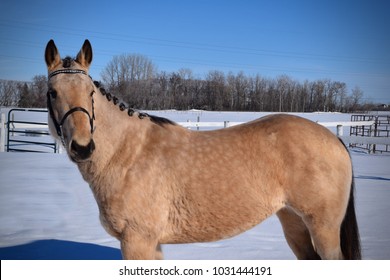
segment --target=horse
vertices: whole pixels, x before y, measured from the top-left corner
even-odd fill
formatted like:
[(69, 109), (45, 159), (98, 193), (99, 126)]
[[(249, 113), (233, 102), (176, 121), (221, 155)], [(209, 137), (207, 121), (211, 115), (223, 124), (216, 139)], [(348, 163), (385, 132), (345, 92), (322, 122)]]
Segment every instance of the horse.
[(45, 60), (48, 71), (48, 84), (47, 101), (50, 131), (53, 136), (61, 140), (71, 161), (76, 164), (84, 180), (88, 182), (98, 205), (100, 220), (106, 231), (120, 241), (123, 259), (160, 259), (162, 255), (159, 244), (173, 244), (214, 241), (232, 237), (253, 227), (275, 213), (279, 219), (287, 242), (297, 259), (361, 259), (361, 253), (358, 226), (355, 213), (353, 171), (350, 155), (346, 147), (331, 131), (316, 123), (299, 117), (286, 114), (272, 114), (250, 122), (227, 128), (209, 131), (195, 131), (189, 130), (167, 119), (155, 116), (133, 109), (105, 90), (99, 82), (94, 82), (88, 73), (93, 57), (91, 43), (86, 40), (75, 58), (67, 57), (62, 60), (54, 41), (50, 39), (45, 50)]

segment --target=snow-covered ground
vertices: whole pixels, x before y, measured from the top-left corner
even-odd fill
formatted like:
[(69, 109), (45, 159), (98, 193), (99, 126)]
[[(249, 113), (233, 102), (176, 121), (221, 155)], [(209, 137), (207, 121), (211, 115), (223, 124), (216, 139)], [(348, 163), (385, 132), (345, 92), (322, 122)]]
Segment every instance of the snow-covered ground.
[[(87, 183), (84, 182), (75, 165), (69, 161), (66, 155), (56, 154), (10, 153), (0, 153), (0, 259), (120, 259), (119, 242), (106, 233), (99, 223), (97, 206)], [(356, 204), (358, 221), (360, 228), (364, 259), (390, 259), (390, 155), (370, 155), (353, 149), (351, 153), (354, 166), (356, 187)], [(203, 243), (163, 246), (165, 259), (294, 259), (294, 256), (286, 243), (278, 219), (274, 216), (254, 228), (231, 239), (210, 243)], [(188, 120), (197, 121), (199, 116), (200, 121), (249, 121), (265, 114), (263, 113), (234, 113), (191, 111), (186, 112), (167, 111), (151, 113), (182, 122)], [(351, 116), (344, 114), (299, 114), (315, 121), (348, 121)]]

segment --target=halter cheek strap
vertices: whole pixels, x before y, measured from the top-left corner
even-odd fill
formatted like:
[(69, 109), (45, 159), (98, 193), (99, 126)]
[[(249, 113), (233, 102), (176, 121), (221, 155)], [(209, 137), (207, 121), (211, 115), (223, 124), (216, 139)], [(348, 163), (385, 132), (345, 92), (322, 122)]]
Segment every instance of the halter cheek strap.
[[(91, 133), (93, 133), (95, 129), (93, 122), (95, 120), (93, 92), (91, 93), (92, 99), (92, 117), (86, 108), (80, 107), (75, 107), (66, 112), (59, 123), (55, 117), (54, 112), (52, 105), (50, 93), (48, 90), (47, 95), (47, 105), (49, 112), (51, 118), (55, 127), (58, 136), (60, 137), (63, 144), (65, 147), (65, 141), (62, 128), (65, 121), (72, 113), (77, 112), (82, 112), (88, 115), (91, 128)], [(77, 69), (60, 69), (49, 74), (48, 79), (59, 74), (81, 74), (88, 75), (86, 71)]]

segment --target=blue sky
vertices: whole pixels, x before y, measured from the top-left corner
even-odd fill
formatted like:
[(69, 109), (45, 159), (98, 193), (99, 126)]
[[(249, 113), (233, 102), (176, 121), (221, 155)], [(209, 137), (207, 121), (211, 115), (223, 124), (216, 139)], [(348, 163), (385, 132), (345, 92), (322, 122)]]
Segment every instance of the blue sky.
[(347, 1), (338, 0), (308, 1), (299, 0), (215, 1), (210, 0), (150, 1), (92, 1), (0, 0), (0, 79), (31, 80), (33, 76), (47, 73), (43, 57), (44, 49), (48, 40), (54, 39), (62, 56), (77, 54), (85, 38), (89, 39), (93, 45), (94, 58), (90, 74), (99, 81), (101, 72), (114, 55), (126, 53), (140, 53), (151, 59), (160, 71), (173, 72), (185, 67), (191, 69), (196, 77), (203, 78), (211, 70), (219, 70), (226, 73), (243, 71), (247, 75), (259, 74), (268, 78), (274, 78), (285, 74), (298, 81), (324, 79), (346, 82), (349, 90), (357, 86), (363, 90), (366, 100), (381, 103), (390, 103), (390, 1), (363, 0)]

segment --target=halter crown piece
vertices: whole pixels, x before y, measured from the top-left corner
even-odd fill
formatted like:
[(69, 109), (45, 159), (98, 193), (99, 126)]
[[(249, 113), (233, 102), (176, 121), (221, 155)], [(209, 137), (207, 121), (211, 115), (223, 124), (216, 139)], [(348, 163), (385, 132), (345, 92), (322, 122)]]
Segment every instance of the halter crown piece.
[[(93, 92), (91, 93), (92, 99), (92, 117), (86, 108), (80, 107), (75, 107), (66, 112), (59, 123), (55, 117), (51, 101), (50, 90), (47, 93), (47, 105), (49, 112), (51, 118), (55, 127), (57, 134), (61, 139), (62, 144), (65, 146), (65, 141), (62, 128), (64, 123), (68, 116), (69, 116), (73, 113), (78, 111), (87, 114), (90, 122), (91, 129), (91, 133), (93, 133), (95, 129), (93, 122), (95, 120), (94, 107), (94, 100), (92, 96)], [(48, 75), (49, 81), (53, 77), (59, 74), (83, 74), (88, 76), (87, 72), (83, 70), (79, 69), (61, 69), (53, 72)]]

